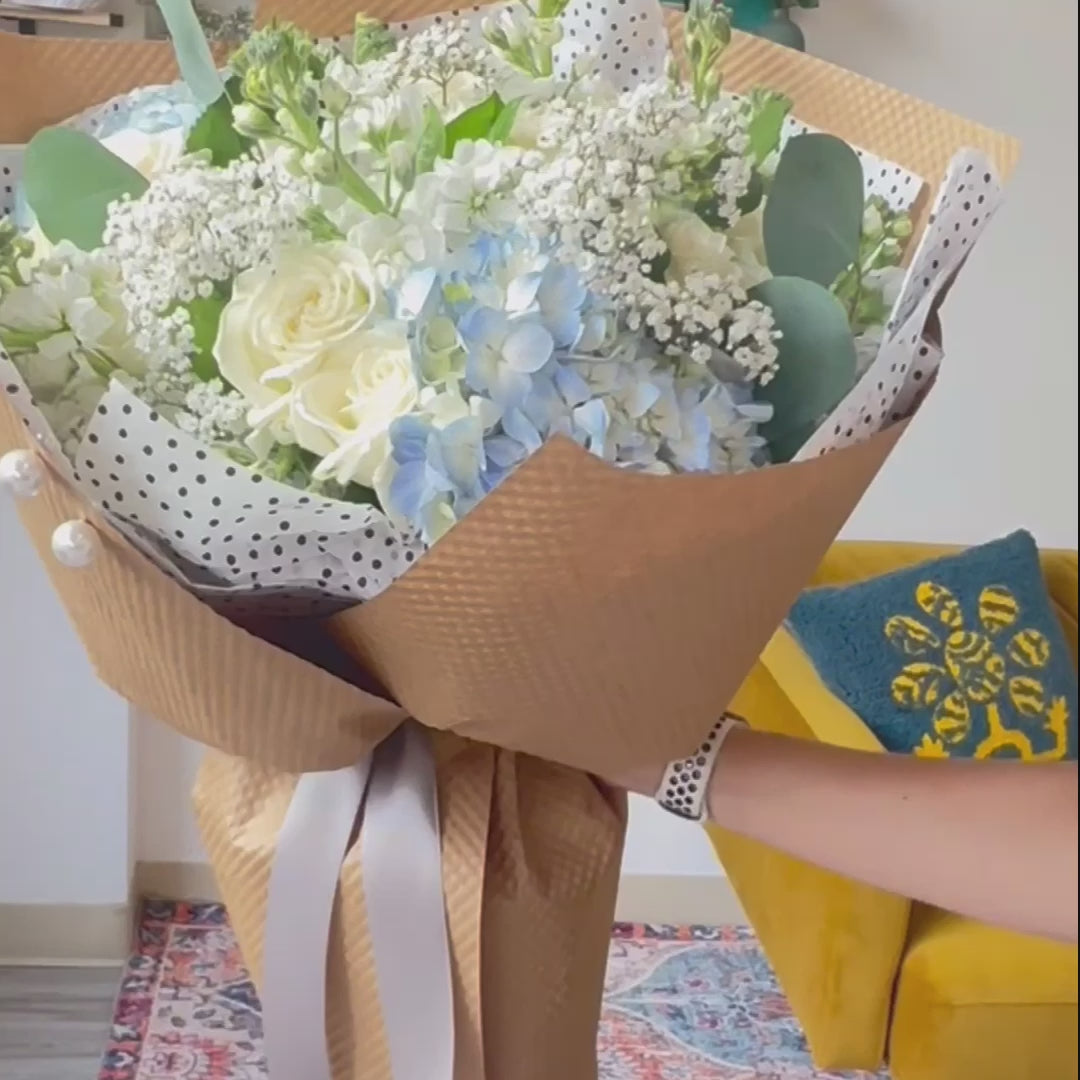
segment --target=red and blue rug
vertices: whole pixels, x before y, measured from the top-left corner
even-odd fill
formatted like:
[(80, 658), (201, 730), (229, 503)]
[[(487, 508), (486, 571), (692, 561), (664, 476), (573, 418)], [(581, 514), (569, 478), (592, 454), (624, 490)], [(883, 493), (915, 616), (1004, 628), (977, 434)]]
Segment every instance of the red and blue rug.
[[(854, 1079), (856, 1074), (819, 1073), (812, 1068), (803, 1036), (752, 933), (742, 928), (675, 927), (620, 925), (614, 929), (607, 978), (606, 1006), (599, 1035), (600, 1080), (823, 1080)], [(221, 905), (152, 903), (144, 906), (137, 949), (125, 972), (100, 1080), (266, 1080), (258, 1002)]]

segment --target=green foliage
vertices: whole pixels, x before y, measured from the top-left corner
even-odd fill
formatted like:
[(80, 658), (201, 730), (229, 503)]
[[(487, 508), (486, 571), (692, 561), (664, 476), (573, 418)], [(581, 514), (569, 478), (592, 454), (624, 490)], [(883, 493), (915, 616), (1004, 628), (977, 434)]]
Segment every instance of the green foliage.
[(774, 406), (774, 418), (761, 428), (770, 445), (774, 461), (789, 461), (821, 419), (839, 403), (854, 385), (856, 374), (856, 352), (846, 310), (827, 289), (812, 281), (795, 277), (774, 277), (751, 289), (751, 296), (770, 307), (781, 336), (778, 342), (778, 374), (755, 395)]
[(66, 239), (85, 251), (92, 251), (101, 245), (110, 204), (126, 196), (137, 199), (148, 188), (148, 182), (141, 174), (89, 135), (71, 129), (57, 127), (43, 129), (30, 141), (25, 152), (23, 182), (27, 200), (45, 236), (55, 244)]
[(774, 275), (806, 278), (828, 288), (858, 257), (864, 204), (862, 167), (856, 154), (844, 141), (830, 134), (803, 134), (789, 139), (781, 154), (764, 209), (764, 240), (769, 269)]
[(187, 136), (185, 150), (190, 153), (209, 151), (212, 163), (217, 167), (222, 167), (245, 154), (253, 144), (253, 140), (237, 131), (233, 122), (233, 104), (241, 98), (240, 80), (234, 76), (225, 84), (225, 92), (202, 113)]

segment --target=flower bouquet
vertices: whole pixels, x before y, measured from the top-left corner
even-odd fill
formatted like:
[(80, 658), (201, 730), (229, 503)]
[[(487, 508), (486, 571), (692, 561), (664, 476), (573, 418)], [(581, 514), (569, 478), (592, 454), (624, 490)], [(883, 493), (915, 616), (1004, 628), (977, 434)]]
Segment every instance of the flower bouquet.
[(1009, 140), (824, 64), (731, 34), (724, 9), (695, 2), (683, 23), (648, 0), (520, 3), (392, 25), (361, 16), (349, 38), (321, 41), (310, 35), (345, 30), (325, 7), (294, 12), (309, 30), (269, 19), (220, 69), (186, 0), (160, 0), (184, 81), (170, 84), (170, 54), (151, 44), (0, 43), (25, 83), (64, 52), (86, 85), (50, 91), (21, 113), (13, 137), (33, 136), (10, 161), (12, 223), (0, 226), (0, 380), (8, 416), (2, 474), (24, 495), (23, 516), (101, 676), (136, 705), (212, 747), (196, 793), (204, 835), (264, 1005), (270, 1068), (275, 1079), (593, 1076), (593, 1045), (625, 811), (589, 774), (682, 757), (702, 740), (904, 428), (942, 358), (930, 329), (941, 296), (995, 207), (1016, 150)]

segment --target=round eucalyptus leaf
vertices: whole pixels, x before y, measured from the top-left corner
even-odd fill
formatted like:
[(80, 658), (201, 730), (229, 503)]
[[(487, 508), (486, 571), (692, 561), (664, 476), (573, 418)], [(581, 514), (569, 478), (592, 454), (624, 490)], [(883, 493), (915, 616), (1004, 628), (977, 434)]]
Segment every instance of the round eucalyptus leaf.
[(137, 198), (148, 188), (148, 182), (141, 174), (88, 134), (66, 128), (45, 128), (34, 136), (25, 150), (23, 180), (27, 201), (46, 237), (54, 243), (67, 240), (86, 251), (92, 251), (101, 245), (109, 205), (126, 195)]
[(856, 381), (856, 352), (845, 309), (827, 289), (809, 280), (793, 277), (776, 277), (763, 282), (750, 291), (751, 296), (771, 308), (777, 328), (782, 335), (778, 341), (778, 372), (770, 382), (757, 391), (756, 397), (773, 404), (774, 416), (760, 431), (769, 441), (774, 460), (789, 461), (813, 431), (816, 424), (846, 396)]
[(806, 278), (828, 288), (858, 257), (864, 205), (862, 167), (856, 154), (844, 141), (829, 134), (810, 133), (792, 137), (783, 148), (765, 205), (763, 227), (767, 264), (774, 275)]

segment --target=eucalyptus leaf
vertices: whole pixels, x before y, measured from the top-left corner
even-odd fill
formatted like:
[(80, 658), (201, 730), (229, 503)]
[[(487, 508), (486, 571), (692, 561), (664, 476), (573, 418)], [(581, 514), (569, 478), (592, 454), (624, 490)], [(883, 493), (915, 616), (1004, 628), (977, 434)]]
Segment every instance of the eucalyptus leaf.
[(827, 134), (812, 133), (792, 137), (784, 147), (765, 203), (763, 229), (768, 267), (774, 275), (802, 277), (827, 287), (858, 258), (864, 202), (862, 168), (856, 153), (842, 140)]
[(240, 79), (233, 77), (226, 85), (225, 92), (214, 102), (204, 110), (188, 134), (185, 145), (186, 151), (192, 153), (206, 150), (210, 152), (212, 164), (219, 168), (244, 155), (253, 146), (253, 141), (237, 132), (233, 124), (232, 111), (234, 101), (241, 100)]
[(771, 381), (757, 392), (757, 397), (774, 405), (774, 416), (760, 431), (768, 440), (775, 461), (788, 461), (812, 433), (816, 424), (844, 398), (856, 382), (856, 351), (845, 308), (826, 288), (806, 279), (794, 277), (773, 277), (750, 290), (750, 296), (771, 308), (777, 328), (782, 335), (778, 341), (778, 372)]
[(195, 375), (204, 382), (219, 377), (219, 369), (213, 352), (223, 309), (226, 302), (224, 298), (216, 295), (208, 298), (196, 298), (186, 304), (194, 334), (195, 352), (192, 361), (192, 369)]
[(194, 10), (191, 0), (156, 0), (165, 21), (172, 43), (181, 75), (196, 102), (206, 107), (211, 105), (224, 94), (225, 88), (200, 23)]
[(429, 102), (424, 105), (423, 116), (423, 124), (419, 138), (416, 157), (416, 175), (431, 172), (437, 159), (445, 155), (447, 139), (447, 132), (439, 111), (434, 105)]
[(489, 140), (495, 144), (504, 144), (508, 140), (513, 128), (519, 110), (522, 103), (522, 99), (516, 99), (503, 105), (488, 134)]
[(493, 127), (503, 108), (503, 103), (497, 94), (493, 94), (484, 100), (460, 114), (446, 125), (446, 135), (445, 156), (451, 157), (458, 142), (465, 140), (478, 140), (488, 138)]
[(83, 250), (91, 251), (101, 246), (109, 205), (126, 195), (137, 199), (148, 188), (148, 182), (140, 173), (87, 134), (66, 128), (45, 128), (34, 136), (25, 150), (23, 180), (27, 201), (46, 237), (54, 243), (67, 240)]

